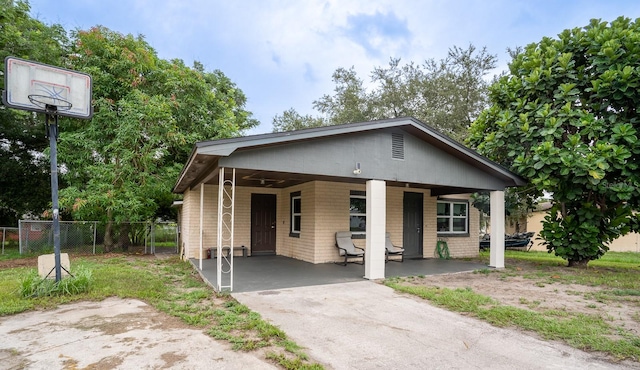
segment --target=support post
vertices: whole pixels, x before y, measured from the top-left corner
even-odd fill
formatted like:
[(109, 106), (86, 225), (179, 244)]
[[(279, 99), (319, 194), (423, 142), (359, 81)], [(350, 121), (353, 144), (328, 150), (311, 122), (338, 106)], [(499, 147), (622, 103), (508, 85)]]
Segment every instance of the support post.
[(200, 205), (199, 228), (199, 268), (201, 272), (203, 269), (203, 229), (204, 199), (204, 182), (200, 186)]
[(504, 254), (505, 246), (504, 242), (505, 226), (505, 202), (504, 191), (492, 191), (490, 194), (490, 237), (490, 267), (499, 268), (504, 268)]
[(385, 181), (377, 180), (368, 180), (366, 184), (366, 240), (365, 263), (365, 278), (370, 280), (385, 278), (385, 243), (386, 221), (386, 185)]
[(51, 117), (48, 113), (45, 116), (45, 122), (47, 127), (47, 131), (50, 143), (50, 159), (51, 181), (52, 197), (53, 239), (54, 249), (55, 271), (55, 278), (56, 282), (60, 282), (62, 275), (61, 271), (60, 248), (60, 234), (59, 215), (58, 192), (58, 177), (57, 154), (58, 119), (58, 117), (54, 110), (53, 118), (54, 120), (52, 124), (49, 121)]
[[(236, 172), (234, 167), (231, 172), (231, 179), (226, 179), (226, 168), (222, 167), (219, 170), (218, 201), (217, 244), (217, 291), (220, 292), (225, 289), (233, 292), (234, 240), (235, 185), (235, 178)], [(225, 250), (229, 253), (225, 255)]]

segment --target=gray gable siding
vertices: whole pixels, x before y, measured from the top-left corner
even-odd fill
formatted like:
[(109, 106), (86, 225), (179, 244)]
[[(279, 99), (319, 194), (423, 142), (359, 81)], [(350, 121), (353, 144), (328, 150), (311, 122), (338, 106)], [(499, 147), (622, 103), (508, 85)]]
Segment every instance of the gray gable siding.
[[(326, 176), (332, 176), (429, 184), (443, 186), (492, 190), (502, 190), (505, 186), (504, 182), (467, 163), (404, 131), (396, 130), (381, 130), (321, 138), (253, 149), (238, 150), (226, 157), (219, 158), (219, 166)], [(404, 160), (392, 159), (392, 132), (404, 134)], [(356, 163), (360, 163), (361, 175), (354, 175)]]

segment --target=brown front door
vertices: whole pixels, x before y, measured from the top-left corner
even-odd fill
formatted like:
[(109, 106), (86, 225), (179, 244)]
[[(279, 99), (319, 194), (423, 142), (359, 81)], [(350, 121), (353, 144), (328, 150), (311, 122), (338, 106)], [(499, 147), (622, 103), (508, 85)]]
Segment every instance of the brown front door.
[(251, 194), (251, 255), (270, 255), (275, 254), (276, 250), (276, 195), (268, 194)]

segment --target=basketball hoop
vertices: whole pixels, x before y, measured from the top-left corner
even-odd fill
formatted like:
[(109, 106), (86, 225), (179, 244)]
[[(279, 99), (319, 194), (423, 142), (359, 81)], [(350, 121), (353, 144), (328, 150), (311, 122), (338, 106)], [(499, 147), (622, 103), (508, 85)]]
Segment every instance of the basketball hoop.
[(45, 125), (50, 144), (51, 186), (52, 200), (54, 257), (56, 274), (56, 283), (62, 279), (62, 267), (60, 255), (60, 230), (59, 219), (58, 186), (57, 142), (58, 132), (58, 115), (82, 119), (90, 119), (94, 113), (91, 103), (92, 80), (90, 75), (84, 73), (8, 56), (5, 59), (4, 82), (4, 89), (2, 93), (2, 103), (9, 108), (45, 113)]
[(72, 106), (71, 102), (63, 99), (50, 96), (34, 94), (27, 95), (31, 103), (43, 109), (48, 110), (49, 107), (55, 107), (57, 111), (65, 111), (70, 110)]
[(4, 75), (5, 84), (2, 93), (2, 102), (6, 107), (60, 116), (64, 116), (82, 119), (91, 119), (93, 112), (91, 101), (92, 81), (91, 76), (85, 73), (13, 57), (6, 57)]

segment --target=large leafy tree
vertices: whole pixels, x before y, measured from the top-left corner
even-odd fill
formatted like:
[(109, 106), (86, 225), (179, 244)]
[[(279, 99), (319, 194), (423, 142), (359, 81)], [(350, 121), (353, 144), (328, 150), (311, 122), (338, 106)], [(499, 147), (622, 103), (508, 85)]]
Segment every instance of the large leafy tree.
[(553, 194), (553, 206), (543, 222), (542, 236), (549, 251), (568, 260), (570, 266), (586, 264), (604, 254), (610, 241), (632, 230), (638, 230), (637, 212), (640, 201), (640, 173), (637, 162), (640, 158), (638, 108), (640, 104), (640, 23), (621, 17), (610, 23), (594, 19), (585, 27), (562, 31), (556, 39), (547, 37), (515, 53), (509, 68), (509, 73), (492, 86), (490, 94), (492, 106), (483, 112), (472, 127), (469, 142), (482, 153), (507, 166), (528, 179), (538, 192), (547, 190)]
[(191, 68), (187, 67), (179, 60), (166, 61), (158, 58), (153, 48), (141, 37), (120, 34), (103, 27), (95, 27), (87, 31), (74, 32), (72, 51), (67, 62), (74, 69), (89, 73), (93, 79), (94, 116), (90, 121), (69, 120), (62, 130), (60, 138), (60, 158), (68, 169), (65, 177), (70, 185), (61, 191), (61, 203), (71, 209), (75, 218), (106, 221), (105, 246), (108, 250), (117, 245), (126, 247), (126, 227), (121, 227), (117, 243), (112, 236), (112, 228), (121, 223), (132, 221), (144, 221), (163, 216), (162, 212), (167, 210), (172, 200), (171, 189), (195, 141), (238, 135), (257, 123), (244, 108), (246, 97), (221, 71), (205, 72), (200, 63)]
[(338, 68), (332, 76), (335, 87), (332, 95), (326, 94), (312, 104), (319, 113), (321, 117), (301, 116), (292, 109), (274, 118), (274, 131), (281, 131), (321, 125), (332, 125), (371, 120), (412, 116), (459, 140), (464, 138), (471, 123), (488, 103), (486, 75), (496, 66), (496, 57), (488, 53), (485, 47), (478, 51), (474, 45), (467, 48), (451, 47), (446, 58), (440, 60), (428, 59), (421, 64), (409, 63), (403, 65), (399, 59), (391, 59), (387, 67), (375, 67), (371, 74), (371, 88), (367, 89), (363, 80), (359, 78), (353, 67), (349, 69)]
[[(15, 225), (23, 215), (38, 215), (48, 208), (51, 198), (50, 175), (48, 157), (42, 154), (48, 146), (48, 141), (45, 136), (44, 119), (28, 112), (6, 108), (0, 105), (0, 225)], [(4, 60), (8, 55), (50, 64), (59, 64), (66, 51), (68, 44), (65, 30), (58, 25), (49, 26), (29, 16), (29, 6), (27, 2), (0, 0), (0, 71), (4, 72)], [(0, 78), (0, 89), (4, 89), (4, 78)]]

